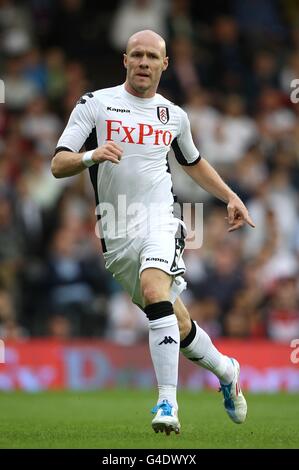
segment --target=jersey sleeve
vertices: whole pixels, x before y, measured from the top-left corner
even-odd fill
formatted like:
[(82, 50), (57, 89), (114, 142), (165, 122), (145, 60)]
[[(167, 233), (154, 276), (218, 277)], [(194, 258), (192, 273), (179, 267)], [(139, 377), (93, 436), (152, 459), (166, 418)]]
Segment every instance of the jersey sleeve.
[(79, 152), (82, 147), (85, 143), (90, 134), (96, 125), (97, 102), (96, 99), (92, 93), (87, 93), (80, 98), (71, 114), (68, 122), (58, 142), (56, 149), (55, 154), (62, 150), (66, 150), (75, 152)]
[(196, 164), (200, 161), (201, 157), (193, 141), (190, 124), (187, 114), (180, 108), (178, 108), (180, 113), (180, 120), (181, 124), (179, 133), (177, 137), (173, 141), (171, 145), (173, 149), (176, 158), (179, 163), (184, 166), (191, 166)]

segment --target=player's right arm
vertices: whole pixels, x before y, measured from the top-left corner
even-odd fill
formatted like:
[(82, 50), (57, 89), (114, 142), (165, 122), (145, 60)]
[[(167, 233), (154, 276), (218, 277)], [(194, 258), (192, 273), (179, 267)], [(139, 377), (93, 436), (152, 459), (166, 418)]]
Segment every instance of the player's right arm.
[[(82, 161), (85, 152), (78, 153), (71, 151), (63, 150), (59, 150), (53, 158), (51, 163), (51, 167), (52, 173), (56, 178), (60, 178), (72, 176), (78, 174), (88, 167)], [(96, 165), (96, 163), (101, 163), (105, 161), (110, 161), (113, 163), (119, 164), (120, 159), (123, 151), (122, 151), (121, 147), (112, 141), (108, 141), (108, 142), (101, 146), (95, 149), (92, 154), (92, 159)]]
[(80, 99), (76, 106), (72, 112), (67, 125), (61, 137), (60, 137), (56, 151), (51, 163), (51, 168), (53, 175), (57, 178), (69, 177), (80, 173), (89, 166), (107, 161), (118, 164), (123, 151), (121, 147), (112, 141), (108, 141), (104, 144), (94, 149), (89, 154), (89, 165), (84, 158), (86, 152), (80, 151), (92, 131), (96, 126), (97, 103), (95, 97), (90, 93)]

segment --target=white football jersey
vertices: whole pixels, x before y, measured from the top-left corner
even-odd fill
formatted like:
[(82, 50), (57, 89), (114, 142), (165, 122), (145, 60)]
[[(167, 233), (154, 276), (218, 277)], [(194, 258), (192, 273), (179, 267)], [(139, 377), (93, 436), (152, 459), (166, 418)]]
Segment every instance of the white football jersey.
[(123, 148), (123, 155), (118, 165), (108, 161), (91, 166), (89, 170), (91, 179), (95, 192), (98, 218), (102, 218), (102, 223), (109, 209), (114, 208), (116, 224), (102, 224), (103, 250), (110, 251), (116, 248), (118, 242), (126, 236), (127, 232), (143, 225), (149, 215), (143, 208), (163, 207), (163, 214), (172, 214), (174, 199), (172, 191), (172, 183), (167, 158), (171, 146), (179, 163), (183, 165), (195, 165), (200, 159), (199, 153), (193, 142), (188, 117), (184, 111), (159, 94), (151, 98), (142, 98), (136, 97), (126, 91), (124, 85), (114, 87), (100, 90), (83, 95), (72, 112), (67, 125), (58, 142), (56, 153), (61, 150), (79, 152), (84, 145), (85, 150), (95, 149), (109, 140), (114, 141)]

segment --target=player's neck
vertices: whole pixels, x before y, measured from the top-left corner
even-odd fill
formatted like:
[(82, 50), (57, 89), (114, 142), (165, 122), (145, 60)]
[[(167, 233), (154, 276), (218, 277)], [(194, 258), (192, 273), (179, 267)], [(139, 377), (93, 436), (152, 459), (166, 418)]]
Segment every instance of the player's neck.
[(141, 98), (149, 99), (154, 97), (156, 93), (156, 90), (148, 90), (143, 93), (140, 93), (130, 86), (130, 84), (126, 81), (124, 85), (125, 90), (130, 94), (136, 97)]

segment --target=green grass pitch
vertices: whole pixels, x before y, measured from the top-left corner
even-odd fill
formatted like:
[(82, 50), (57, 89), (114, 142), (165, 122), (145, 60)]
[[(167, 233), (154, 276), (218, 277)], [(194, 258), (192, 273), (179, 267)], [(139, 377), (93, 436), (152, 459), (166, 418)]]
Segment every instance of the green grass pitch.
[(249, 411), (246, 423), (242, 425), (237, 425), (231, 422), (224, 411), (220, 394), (210, 391), (197, 393), (183, 390), (179, 390), (180, 417), (182, 428), (181, 434), (168, 436), (154, 433), (150, 427), (151, 418), (150, 409), (155, 404), (156, 391), (112, 389), (94, 392), (47, 392), (26, 394), (22, 392), (0, 393), (0, 448), (71, 448), (78, 449), (85, 448), (106, 449), (127, 448), (162, 449), (245, 448), (299, 448), (299, 430), (298, 426), (299, 408), (298, 394), (246, 394)]

